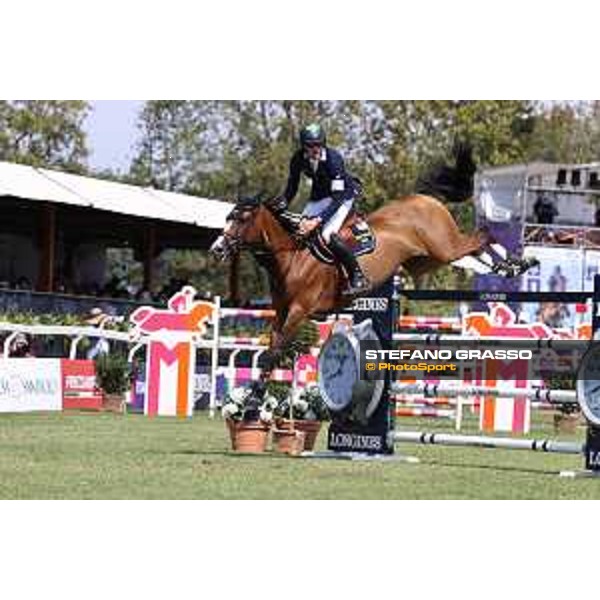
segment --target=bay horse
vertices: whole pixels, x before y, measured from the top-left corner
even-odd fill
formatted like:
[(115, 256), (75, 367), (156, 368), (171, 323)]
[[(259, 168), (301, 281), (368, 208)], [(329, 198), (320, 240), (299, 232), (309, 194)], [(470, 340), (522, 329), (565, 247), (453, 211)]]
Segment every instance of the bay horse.
[[(228, 217), (224, 230), (211, 247), (211, 253), (223, 261), (243, 249), (252, 250), (259, 263), (268, 270), (273, 304), (276, 313), (270, 351), (273, 362), (293, 337), (302, 321), (314, 314), (340, 312), (349, 302), (348, 296), (344, 296), (345, 279), (336, 266), (322, 263), (294, 236), (290, 226), (294, 221), (290, 215), (277, 215), (257, 199), (247, 199), (237, 203)], [(377, 239), (374, 251), (358, 259), (371, 287), (375, 288), (386, 281), (402, 267), (416, 279), (443, 265), (453, 264), (467, 268), (481, 267), (481, 272), (493, 272), (505, 276), (518, 276), (534, 265), (532, 261), (507, 258), (484, 229), (470, 234), (461, 233), (454, 219), (444, 204), (433, 196), (414, 194), (388, 203), (367, 217), (367, 221)]]

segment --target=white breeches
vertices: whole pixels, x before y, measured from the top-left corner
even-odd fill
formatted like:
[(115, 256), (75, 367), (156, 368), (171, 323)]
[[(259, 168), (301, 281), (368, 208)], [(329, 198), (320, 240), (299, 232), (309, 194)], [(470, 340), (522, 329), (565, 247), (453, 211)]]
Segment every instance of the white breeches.
[[(346, 218), (352, 209), (354, 199), (352, 198), (343, 202), (337, 211), (328, 222), (321, 230), (322, 236), (327, 243), (329, 243), (331, 234), (338, 232)], [(318, 201), (309, 201), (303, 210), (302, 215), (309, 218), (317, 216), (331, 205), (333, 199), (328, 197)]]

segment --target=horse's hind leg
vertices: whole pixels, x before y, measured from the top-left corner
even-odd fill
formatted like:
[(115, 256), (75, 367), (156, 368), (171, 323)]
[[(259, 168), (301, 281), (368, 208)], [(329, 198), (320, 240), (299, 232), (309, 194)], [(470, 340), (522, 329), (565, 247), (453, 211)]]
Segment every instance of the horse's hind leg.
[(486, 230), (481, 230), (471, 235), (465, 235), (454, 229), (442, 235), (440, 231), (432, 233), (428, 232), (420, 238), (425, 242), (430, 258), (440, 264), (450, 264), (456, 267), (474, 271), (480, 274), (487, 274), (495, 272), (497, 263), (505, 263), (501, 257), (501, 249), (493, 247), (497, 244)]
[(481, 254), (488, 240), (488, 238), (485, 232), (479, 231), (472, 235), (464, 235), (457, 231), (449, 235), (437, 237), (429, 233), (421, 237), (425, 243), (430, 258), (442, 264), (450, 264), (466, 257), (476, 257)]
[(507, 257), (505, 251), (487, 230), (480, 230), (471, 235), (462, 234), (454, 224), (446, 223), (446, 228), (433, 227), (420, 231), (420, 238), (431, 258), (443, 264), (451, 264), (457, 267), (474, 271), (481, 274), (493, 273), (505, 277), (515, 277), (521, 275), (529, 269), (538, 263), (533, 259), (522, 259)]

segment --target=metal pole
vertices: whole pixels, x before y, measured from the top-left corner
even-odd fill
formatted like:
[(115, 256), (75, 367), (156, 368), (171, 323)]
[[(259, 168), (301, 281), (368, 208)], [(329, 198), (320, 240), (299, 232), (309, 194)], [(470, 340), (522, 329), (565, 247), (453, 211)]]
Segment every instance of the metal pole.
[(585, 446), (581, 443), (563, 442), (546, 439), (519, 439), (484, 436), (473, 436), (439, 433), (416, 432), (408, 431), (406, 432), (394, 432), (392, 436), (393, 442), (403, 442), (430, 445), (489, 448), (521, 450), (566, 454), (583, 454)]
[(595, 333), (599, 330), (600, 326), (600, 316), (598, 312), (600, 308), (600, 274), (596, 274), (594, 277), (594, 287), (592, 299), (592, 338), (595, 338)]
[(482, 395), (506, 397), (519, 396), (525, 396), (530, 399), (555, 404), (564, 404), (577, 403), (577, 393), (572, 390), (552, 390), (537, 388), (520, 388), (514, 387), (496, 388), (485, 386), (464, 386), (459, 387), (440, 384), (430, 384), (412, 383), (408, 384), (396, 383), (392, 385), (392, 393), (413, 394), (420, 394), (432, 397), (439, 396), (452, 397)]
[(14, 331), (5, 339), (3, 347), (3, 358), (7, 360), (10, 356), (10, 347), (12, 342), (20, 332), (18, 331)]
[(69, 355), (69, 359), (74, 360), (76, 359), (77, 353), (77, 348), (79, 343), (83, 338), (84, 336), (79, 335), (74, 338), (72, 338), (71, 342)]
[[(399, 326), (399, 321), (402, 314), (401, 305), (401, 297), (400, 293), (401, 289), (401, 275), (395, 274), (392, 281), (392, 304), (391, 308), (392, 312), (391, 337), (390, 345), (393, 342), (395, 333)], [(393, 381), (392, 382), (391, 377), (385, 382), (389, 389), (383, 393), (388, 395), (388, 404), (389, 408), (388, 413), (389, 431), (393, 432), (396, 428), (396, 403), (392, 397), (391, 399)]]
[(214, 418), (217, 404), (217, 373), (219, 361), (220, 333), (221, 301), (220, 296), (216, 296), (213, 301), (214, 306), (213, 313), (213, 342), (211, 350), (210, 394), (209, 395), (209, 418)]

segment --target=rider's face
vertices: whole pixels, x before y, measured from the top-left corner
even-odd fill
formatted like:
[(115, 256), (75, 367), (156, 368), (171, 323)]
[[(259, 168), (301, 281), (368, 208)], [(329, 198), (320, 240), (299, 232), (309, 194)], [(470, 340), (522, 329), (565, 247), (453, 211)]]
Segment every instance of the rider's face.
[(306, 156), (311, 160), (319, 160), (321, 153), (321, 144), (305, 144), (305, 150)]

